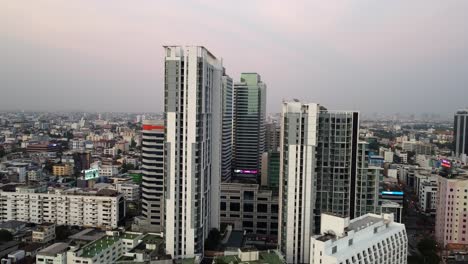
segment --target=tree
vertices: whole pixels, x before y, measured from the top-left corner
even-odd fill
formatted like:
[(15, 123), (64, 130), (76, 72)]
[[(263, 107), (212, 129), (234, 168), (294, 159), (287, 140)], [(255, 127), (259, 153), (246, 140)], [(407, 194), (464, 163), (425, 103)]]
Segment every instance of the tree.
[(6, 154), (4, 149), (2, 148), (0, 148), (0, 158), (4, 157)]
[(136, 167), (132, 164), (127, 163), (123, 163), (121, 169), (122, 169), (122, 173), (126, 173), (127, 172), (130, 170), (134, 170), (135, 168)]
[(214, 228), (212, 229), (211, 229), (206, 240), (205, 241), (205, 250), (217, 250), (221, 240), (221, 235), (218, 229)]
[(131, 141), (130, 148), (134, 149), (136, 146), (136, 142), (132, 137)]
[(56, 239), (60, 241), (66, 240), (71, 234), (71, 233), (68, 226), (56, 226), (55, 233), (56, 231)]
[(7, 230), (3, 229), (1, 230), (0, 231), (0, 241), (5, 242), (13, 240), (13, 236), (12, 233)]
[(440, 262), (440, 258), (437, 254), (437, 245), (434, 239), (426, 237), (419, 242), (417, 246), (418, 249), (421, 254), (420, 259), (421, 263), (435, 264)]

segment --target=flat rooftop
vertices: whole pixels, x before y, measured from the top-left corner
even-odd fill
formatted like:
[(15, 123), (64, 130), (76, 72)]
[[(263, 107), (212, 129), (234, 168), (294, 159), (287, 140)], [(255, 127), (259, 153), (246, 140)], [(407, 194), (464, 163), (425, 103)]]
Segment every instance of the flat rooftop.
[(110, 236), (106, 236), (94, 242), (83, 247), (81, 256), (80, 257), (88, 258), (92, 258), (97, 255), (101, 253), (104, 250), (110, 247), (115, 243), (120, 240), (120, 237), (114, 236), (116, 237)]
[(284, 263), (277, 254), (273, 252), (269, 252), (265, 251), (266, 252), (260, 252), (259, 255), (259, 260), (253, 261), (242, 261), (239, 257), (235, 255), (229, 256), (216, 257), (216, 259), (218, 259), (226, 263), (248, 264), (282, 264)]
[(367, 216), (365, 217), (356, 219), (351, 221), (348, 227), (348, 230), (351, 230), (358, 231), (364, 228), (374, 224), (378, 222), (382, 222), (384, 218), (380, 218), (371, 216)]
[(38, 252), (42, 255), (47, 255), (54, 256), (58, 254), (58, 253), (62, 253), (68, 250), (69, 246), (67, 243), (56, 243)]

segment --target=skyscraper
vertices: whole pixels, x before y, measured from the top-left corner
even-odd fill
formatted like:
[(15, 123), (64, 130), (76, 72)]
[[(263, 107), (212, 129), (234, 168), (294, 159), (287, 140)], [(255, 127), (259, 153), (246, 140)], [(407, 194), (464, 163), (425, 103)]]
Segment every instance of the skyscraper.
[(164, 121), (144, 120), (142, 128), (142, 215), (145, 217), (153, 232), (160, 232), (164, 230), (164, 147)]
[(266, 123), (265, 126), (265, 152), (269, 152), (272, 151), (274, 152), (278, 151), (279, 144), (280, 138), (280, 128), (278, 124), (276, 123)]
[(330, 111), (317, 104), (304, 104), (297, 101), (284, 103), (282, 113), (280, 156), (280, 234), (279, 242), (281, 250), (286, 257), (287, 263), (309, 263), (309, 239), (311, 235), (320, 231), (320, 219), (321, 213), (331, 213), (344, 217), (354, 217), (356, 200), (357, 164), (359, 121), (357, 112)]
[(464, 109), (466, 110), (458, 110), (454, 117), (454, 131), (455, 155), (460, 158), (463, 154), (468, 156), (468, 109)]
[(369, 166), (369, 151), (368, 147), (369, 143), (365, 142), (358, 142), (358, 170), (356, 184), (356, 195), (354, 215), (351, 217), (358, 217), (370, 213), (374, 214), (379, 213), (379, 196), (381, 189), (381, 184), (383, 180), (383, 168), (375, 166)]
[(221, 100), (223, 68), (222, 62), (206, 49), (199, 46), (165, 46), (165, 119), (166, 147), (165, 154), (166, 168), (166, 215), (165, 234), (166, 250), (175, 258), (183, 258), (192, 257), (203, 254), (204, 242), (211, 228), (219, 228), (219, 196), (221, 164)]
[(222, 131), (221, 154), (221, 177), (223, 182), (227, 182), (231, 179), (232, 171), (233, 142), (233, 79), (224, 73), (222, 79)]
[(266, 101), (266, 86), (262, 81), (260, 75), (256, 73), (242, 73), (240, 82), (234, 84), (234, 173), (236, 177), (241, 177), (254, 178), (259, 184), (260, 180), (261, 158), (265, 145), (265, 123)]
[(280, 184), (279, 199), (280, 203), (279, 220), (279, 236), (278, 238), (280, 249), (285, 256), (287, 263), (309, 263), (310, 238), (313, 234), (314, 226), (313, 222), (314, 218), (315, 194), (314, 186), (316, 174), (316, 158), (315, 154), (318, 142), (317, 132), (319, 111), (320, 106), (317, 104), (303, 104), (299, 102), (285, 102), (282, 107), (282, 114), (280, 146)]

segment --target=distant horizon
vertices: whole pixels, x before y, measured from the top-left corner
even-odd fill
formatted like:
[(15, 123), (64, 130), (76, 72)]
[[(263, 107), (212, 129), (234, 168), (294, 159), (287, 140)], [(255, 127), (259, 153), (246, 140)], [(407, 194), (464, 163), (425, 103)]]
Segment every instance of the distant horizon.
[[(447, 0), (443, 1), (376, 1), (300, 0), (292, 2), (277, 0), (263, 0), (249, 1), (248, 7), (235, 1), (195, 0), (178, 1), (168, 0), (153, 1), (149, 0), (78, 1), (37, 0), (32, 2), (20, 1), (4, 1), (0, 10), (0, 84), (1, 90), (0, 109), (36, 109), (46, 111), (85, 109), (107, 111), (146, 112), (163, 110), (164, 97), (164, 44), (204, 46), (217, 57), (222, 59), (227, 74), (238, 82), (241, 72), (258, 72), (267, 86), (267, 111), (280, 112), (282, 99), (297, 98), (305, 102), (317, 102), (331, 109), (357, 110), (363, 113), (432, 112), (448, 115), (458, 109), (466, 107), (468, 76), (468, 35), (465, 31), (468, 26), (468, 1)], [(179, 14), (175, 20), (173, 10)]]

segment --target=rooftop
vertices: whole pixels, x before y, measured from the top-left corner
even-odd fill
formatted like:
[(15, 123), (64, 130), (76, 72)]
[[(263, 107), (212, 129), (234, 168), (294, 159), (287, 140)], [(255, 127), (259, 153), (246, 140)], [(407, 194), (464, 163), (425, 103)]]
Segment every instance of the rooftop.
[(68, 250), (69, 246), (67, 243), (56, 243), (40, 251), (39, 250), (39, 254), (44, 255), (57, 255), (58, 253), (62, 253)]
[(239, 257), (234, 255), (228, 256), (217, 257), (216, 259), (221, 260), (225, 263), (249, 264), (282, 264), (284, 263), (278, 255), (274, 252), (270, 252), (264, 251), (266, 252), (260, 252), (259, 255), (259, 260), (253, 261), (242, 261)]
[(83, 247), (83, 251), (82, 252), (81, 257), (87, 258), (91, 258), (97, 255), (103, 251), (104, 250), (110, 247), (115, 243), (120, 240), (120, 237), (115, 236), (106, 236), (102, 238), (87, 245)]
[(353, 230), (357, 232), (358, 231), (364, 228), (379, 222), (383, 221), (383, 218), (380, 218), (372, 216), (366, 215), (366, 216), (362, 218), (358, 218), (351, 221), (348, 227), (349, 230)]

